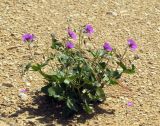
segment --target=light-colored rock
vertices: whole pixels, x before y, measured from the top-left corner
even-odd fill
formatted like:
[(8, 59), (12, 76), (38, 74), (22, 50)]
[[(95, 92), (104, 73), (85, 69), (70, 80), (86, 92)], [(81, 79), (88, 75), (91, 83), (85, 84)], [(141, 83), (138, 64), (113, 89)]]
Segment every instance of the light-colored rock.
[(18, 94), (18, 96), (22, 99), (20, 100), (26, 101), (28, 98), (27, 94), (21, 93)]

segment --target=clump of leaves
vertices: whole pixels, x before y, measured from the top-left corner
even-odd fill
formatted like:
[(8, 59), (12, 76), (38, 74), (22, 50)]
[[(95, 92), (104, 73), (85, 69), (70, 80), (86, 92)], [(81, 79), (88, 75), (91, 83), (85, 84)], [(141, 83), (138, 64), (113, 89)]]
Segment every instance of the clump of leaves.
[[(56, 39), (54, 35), (52, 35), (52, 43), (51, 47), (55, 53), (51, 53), (47, 58), (47, 60), (43, 63), (37, 64), (33, 63), (26, 66), (27, 70), (29, 66), (33, 71), (37, 71), (43, 76), (47, 83), (41, 90), (43, 92), (47, 95), (53, 98), (55, 101), (63, 103), (65, 107), (63, 107), (63, 115), (69, 116), (78, 111), (83, 110), (89, 114), (94, 112), (93, 104), (97, 102), (103, 102), (105, 99), (105, 94), (103, 88), (106, 85), (110, 85), (117, 84), (123, 73), (131, 74), (135, 72), (135, 67), (130, 60), (126, 66), (124, 60), (127, 49), (130, 48), (133, 52), (137, 47), (136, 43), (131, 39), (128, 40), (128, 44), (125, 49), (124, 54), (121, 55), (117, 53), (115, 49), (110, 46), (109, 42), (104, 42), (103, 48), (99, 49), (94, 48), (94, 49), (87, 47), (87, 42), (91, 44), (91, 37), (94, 32), (92, 25), (88, 24), (80, 30), (78, 36), (75, 31), (68, 27), (68, 36), (64, 42), (60, 42)], [(58, 61), (58, 63), (54, 70), (52, 68), (50, 73), (44, 72), (43, 68), (49, 65), (51, 60)]]

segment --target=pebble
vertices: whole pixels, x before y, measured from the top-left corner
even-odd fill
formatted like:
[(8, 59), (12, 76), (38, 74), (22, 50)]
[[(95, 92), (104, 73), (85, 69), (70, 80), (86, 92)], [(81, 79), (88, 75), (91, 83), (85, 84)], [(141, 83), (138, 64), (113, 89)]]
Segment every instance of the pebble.
[(125, 10), (122, 10), (121, 9), (120, 14), (125, 14), (129, 11)]
[(19, 96), (21, 99), (21, 100), (25, 101), (29, 98), (28, 97), (27, 95), (23, 93), (19, 93), (18, 97)]
[(107, 100), (105, 101), (110, 101), (114, 100), (110, 97), (109, 97), (105, 99)]
[(33, 54), (38, 55), (42, 55), (44, 53), (40, 51), (37, 51)]
[(22, 109), (19, 107), (17, 107), (17, 110), (20, 111)]
[(31, 86), (31, 83), (27, 81), (25, 82), (26, 86)]
[(10, 126), (8, 124), (1, 120), (0, 121), (0, 125), (3, 126)]
[(3, 99), (6, 100), (4, 101), (8, 103), (6, 104), (10, 104), (11, 101), (10, 98), (9, 98), (5, 96)]
[(2, 83), (2, 87), (3, 86), (10, 88), (8, 87), (14, 87), (14, 85), (10, 83)]
[(31, 86), (31, 84), (27, 79), (23, 78), (23, 80), (26, 86)]
[(160, 25), (157, 29), (160, 33)]
[(109, 11), (105, 14), (109, 15), (116, 16), (118, 15), (117, 12)]
[(33, 77), (31, 76), (28, 77), (30, 78), (28, 79), (33, 80)]

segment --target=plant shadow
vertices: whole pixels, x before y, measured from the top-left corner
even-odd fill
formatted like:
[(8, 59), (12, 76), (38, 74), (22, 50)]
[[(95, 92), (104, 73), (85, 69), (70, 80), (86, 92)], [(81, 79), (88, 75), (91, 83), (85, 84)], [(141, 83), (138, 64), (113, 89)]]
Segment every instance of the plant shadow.
[[(10, 115), (9, 118), (16, 117), (17, 117), (26, 112), (30, 113), (29, 114), (29, 118), (28, 116), (27, 119), (34, 119), (38, 121), (39, 123), (46, 124), (46, 126), (51, 126), (53, 125), (53, 121), (55, 121), (59, 124), (63, 125), (67, 125), (72, 123), (76, 120), (77, 123), (85, 123), (86, 120), (90, 119), (96, 115), (97, 114), (102, 114), (107, 113), (105, 114), (110, 114), (114, 115), (115, 111), (114, 109), (110, 109), (106, 110), (99, 107), (97, 103), (94, 107), (95, 108), (95, 112), (92, 114), (87, 114), (82, 111), (78, 113), (75, 114), (75, 115), (68, 118), (63, 118), (61, 114), (62, 112), (62, 107), (64, 107), (60, 104), (58, 104), (50, 100), (47, 96), (43, 95), (36, 95), (32, 98), (34, 99), (32, 105), (29, 105), (24, 107), (23, 105), (18, 107), (22, 108), (21, 109)], [(35, 108), (34, 105), (37, 105), (38, 107), (39, 108)]]

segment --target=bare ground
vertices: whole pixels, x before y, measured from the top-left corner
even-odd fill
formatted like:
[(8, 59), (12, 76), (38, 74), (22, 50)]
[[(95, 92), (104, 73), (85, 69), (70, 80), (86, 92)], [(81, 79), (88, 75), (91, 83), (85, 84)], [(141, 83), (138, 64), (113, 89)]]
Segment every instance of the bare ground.
[[(39, 126), (44, 125), (48, 126), (57, 125), (73, 125), (122, 126), (160, 126), (160, 38), (160, 0), (78, 0), (27, 0), (0, 0), (0, 79), (0, 126)], [(132, 76), (125, 76), (121, 79), (123, 84), (132, 90), (128, 90), (119, 86), (107, 87), (106, 89), (107, 98), (104, 104), (98, 106), (96, 110), (95, 114), (88, 116), (83, 113), (67, 121), (59, 118), (59, 111), (45, 101), (47, 100), (38, 92), (43, 84), (43, 82), (38, 74), (32, 73), (30, 75), (31, 86), (27, 86), (24, 82), (20, 75), (22, 64), (27, 63), (29, 52), (26, 46), (21, 40), (21, 35), (27, 32), (36, 34), (38, 45), (43, 51), (37, 50), (37, 57), (40, 61), (42, 58), (42, 54), (46, 46), (51, 43), (50, 33), (54, 33), (61, 39), (66, 35), (67, 19), (72, 18), (71, 24), (74, 28), (78, 28), (79, 25), (83, 25), (89, 23), (93, 25), (96, 30), (94, 37), (94, 41), (99, 48), (107, 39), (113, 46), (122, 50), (126, 44), (126, 40), (130, 37), (134, 38), (138, 44), (138, 51), (136, 51), (140, 58), (135, 64), (137, 65), (137, 73)], [(19, 90), (23, 88), (29, 88), (29, 92), (27, 93), (28, 99), (23, 102), (18, 96)], [(133, 101), (133, 106), (129, 107), (126, 105), (128, 101)]]

